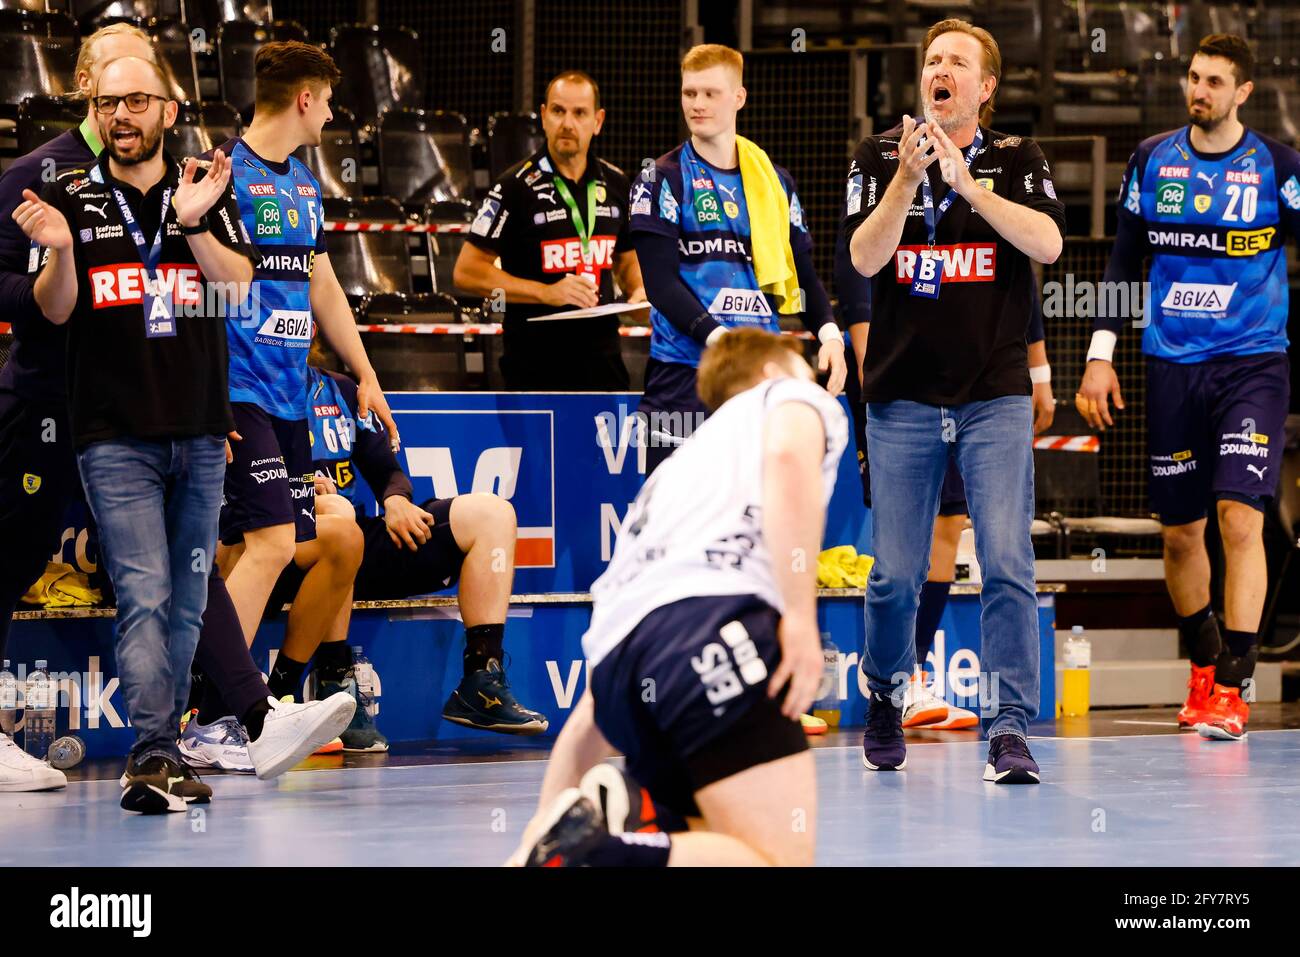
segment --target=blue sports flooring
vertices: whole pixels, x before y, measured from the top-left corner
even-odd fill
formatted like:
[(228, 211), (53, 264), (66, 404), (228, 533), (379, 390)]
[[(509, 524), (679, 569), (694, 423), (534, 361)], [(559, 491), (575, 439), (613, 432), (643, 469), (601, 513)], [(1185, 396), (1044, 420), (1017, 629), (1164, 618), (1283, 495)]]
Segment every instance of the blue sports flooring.
[[(1300, 862), (1300, 730), (1257, 730), (1241, 743), (1203, 741), (1193, 733), (1168, 734), (1168, 721), (1136, 720), (1126, 736), (1036, 738), (1030, 743), (1045, 775), (1038, 787), (1001, 787), (981, 782), (986, 745), (971, 734), (910, 742), (908, 769), (901, 773), (865, 772), (852, 732), (836, 734), (816, 749), (819, 800), (817, 862), (822, 865), (1195, 865), (1282, 865)], [(0, 865), (497, 865), (511, 852), (534, 807), (544, 768), (545, 744), (501, 761), (482, 754), (455, 761), (455, 749), (440, 741), (443, 763), (367, 758), (374, 766), (325, 766), (290, 772), (274, 783), (247, 776), (211, 774), (215, 803), (186, 813), (146, 818), (119, 810), (116, 779), (73, 780), (63, 792), (0, 795)]]

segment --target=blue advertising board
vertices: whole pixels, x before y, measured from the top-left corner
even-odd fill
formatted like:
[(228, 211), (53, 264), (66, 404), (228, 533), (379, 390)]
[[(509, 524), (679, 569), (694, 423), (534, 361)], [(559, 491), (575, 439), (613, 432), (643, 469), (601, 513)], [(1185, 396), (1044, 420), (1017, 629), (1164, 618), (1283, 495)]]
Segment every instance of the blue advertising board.
[[(635, 445), (636, 394), (395, 393), (389, 397), (403, 440), (402, 460), (419, 500), (477, 491), (502, 495), (514, 504), (520, 532), (514, 594), (584, 593), (608, 563), (619, 524), (643, 479), (644, 455)], [(459, 680), (463, 629), (454, 608), (357, 612), (348, 640), (363, 647), (380, 679), (379, 726), (394, 741), (463, 738), (480, 734), (440, 720), (441, 705)], [(17, 671), (44, 657), (69, 692), (59, 714), (59, 730), (81, 734), (92, 756), (123, 755), (132, 739), (114, 662), (111, 619), (15, 621), (8, 653)], [(511, 607), (506, 639), (512, 686), (522, 702), (549, 715), (555, 733), (587, 684), (580, 641), (591, 613), (586, 604), (570, 602)], [(977, 595), (955, 595), (944, 615), (931, 666), (939, 671), (938, 690), (957, 703), (979, 710), (979, 601)], [(866, 710), (856, 666), (863, 639), (862, 598), (825, 598), (818, 608), (823, 630), (841, 650), (838, 687), (844, 724), (861, 724)], [(825, 546), (863, 542), (866, 520), (852, 446), (843, 458), (823, 537)], [(1042, 595), (1039, 608), (1043, 715), (1055, 713), (1052, 596)], [(92, 571), (98, 556), (82, 522), (71, 523), (60, 549), (62, 560)], [(255, 661), (266, 672), (283, 640), (283, 617), (263, 623), (254, 647)], [(356, 500), (373, 513), (375, 503), (362, 482)]]

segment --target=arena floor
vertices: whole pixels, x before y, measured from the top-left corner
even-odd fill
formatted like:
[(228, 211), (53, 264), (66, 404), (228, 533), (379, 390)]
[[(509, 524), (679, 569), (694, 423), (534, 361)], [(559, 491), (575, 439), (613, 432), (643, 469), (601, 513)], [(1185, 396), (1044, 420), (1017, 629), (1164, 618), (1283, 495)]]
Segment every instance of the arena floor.
[[(909, 770), (896, 775), (864, 771), (855, 732), (839, 732), (816, 742), (819, 796), (818, 863), (822, 865), (1195, 865), (1211, 860), (1220, 865), (1288, 864), (1300, 857), (1300, 704), (1256, 705), (1245, 743), (1209, 742), (1175, 728), (1175, 709), (1114, 710), (1034, 728), (1032, 747), (1045, 775), (1040, 787), (999, 787), (981, 782), (986, 745), (972, 733), (909, 733)], [(67, 790), (48, 794), (0, 794), (0, 865), (53, 864), (65, 866), (176, 865), (496, 865), (511, 852), (534, 806), (550, 743), (503, 739), (501, 745), (447, 741), (399, 747), (387, 757), (353, 756), (314, 759), (272, 783), (241, 775), (206, 775), (216, 792), (213, 805), (155, 819), (126, 814), (117, 806), (119, 763), (97, 761), (72, 771)]]

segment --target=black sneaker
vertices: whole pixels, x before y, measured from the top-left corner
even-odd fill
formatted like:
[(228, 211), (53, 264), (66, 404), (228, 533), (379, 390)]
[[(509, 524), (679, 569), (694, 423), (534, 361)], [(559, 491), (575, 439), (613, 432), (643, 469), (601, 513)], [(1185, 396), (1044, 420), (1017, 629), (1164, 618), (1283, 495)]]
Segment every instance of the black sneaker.
[(548, 810), (548, 817), (543, 834), (529, 852), (524, 867), (586, 867), (586, 856), (609, 838), (600, 810), (576, 788), (570, 788), (559, 794)]
[(119, 782), (123, 790), (120, 805), (125, 810), (146, 814), (154, 814), (185, 811), (189, 803), (210, 803), (212, 792), (210, 787), (202, 783), (191, 768), (155, 754), (137, 766), (134, 757), (129, 759), (126, 771)]
[(875, 771), (905, 770), (906, 765), (906, 749), (902, 726), (903, 709), (894, 702), (892, 695), (873, 691), (869, 694), (867, 722), (863, 737), (863, 764), (867, 769)]
[(1017, 733), (1004, 733), (990, 739), (987, 762), (983, 777), (983, 781), (1001, 784), (1040, 784), (1040, 770), (1029, 750), (1026, 740)]
[(535, 735), (544, 733), (549, 727), (548, 719), (544, 715), (521, 706), (512, 694), (500, 663), (495, 659), (489, 659), (486, 669), (470, 672), (452, 693), (444, 706), (442, 714), (444, 719), (465, 726), (508, 734)]

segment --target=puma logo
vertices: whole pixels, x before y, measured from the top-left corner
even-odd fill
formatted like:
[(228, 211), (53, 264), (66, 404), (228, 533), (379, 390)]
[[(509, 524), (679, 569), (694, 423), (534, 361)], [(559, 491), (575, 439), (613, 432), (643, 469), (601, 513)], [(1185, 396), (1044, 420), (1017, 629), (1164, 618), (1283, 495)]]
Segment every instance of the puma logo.
[(718, 189), (724, 192), (730, 201), (735, 202), (737, 189), (728, 187), (719, 182), (717, 185)]
[(1246, 467), (1248, 471), (1253, 472), (1262, 482), (1264, 478), (1264, 474), (1267, 470), (1268, 466), (1264, 466), (1262, 469), (1252, 464), (1248, 464)]
[(1208, 175), (1202, 171), (1197, 170), (1197, 178), (1205, 181), (1212, 190), (1214, 187), (1214, 179), (1217, 178), (1217, 173), (1212, 176)]
[(106, 210), (107, 202), (103, 203), (99, 206), (95, 206), (94, 204), (88, 202), (84, 204), (83, 211), (94, 211), (107, 221), (107, 215)]

